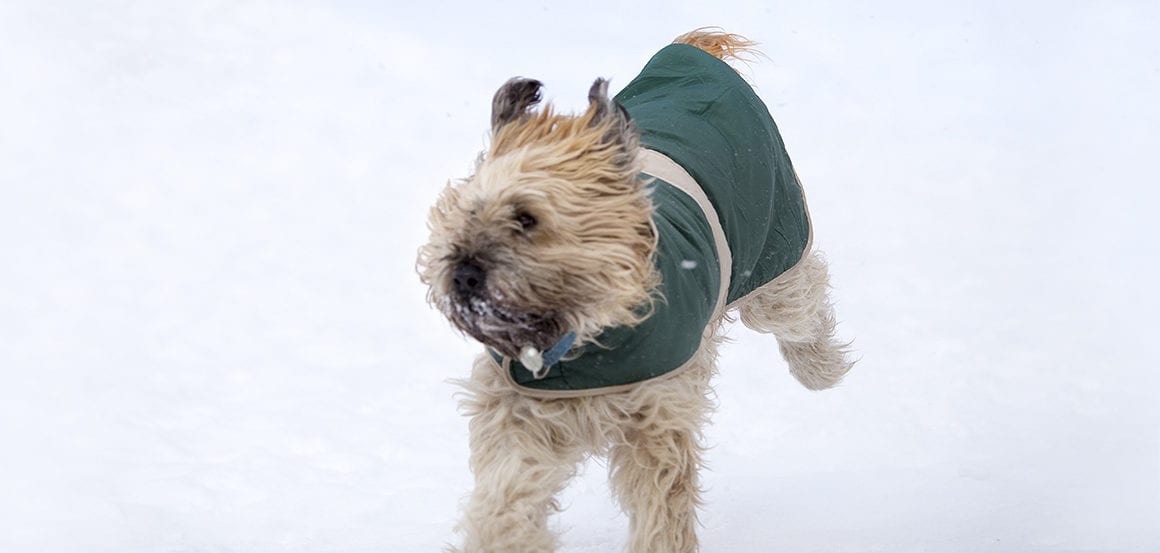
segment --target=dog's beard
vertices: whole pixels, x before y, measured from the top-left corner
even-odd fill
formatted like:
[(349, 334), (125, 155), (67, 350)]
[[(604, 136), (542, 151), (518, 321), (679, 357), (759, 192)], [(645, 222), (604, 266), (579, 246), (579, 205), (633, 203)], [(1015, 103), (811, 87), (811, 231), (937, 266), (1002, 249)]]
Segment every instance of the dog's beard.
[(517, 357), (524, 347), (531, 346), (542, 351), (551, 348), (563, 333), (556, 312), (539, 312), (520, 309), (488, 297), (471, 296), (453, 299), (450, 303), (447, 315), (455, 326), (485, 345), (508, 357)]

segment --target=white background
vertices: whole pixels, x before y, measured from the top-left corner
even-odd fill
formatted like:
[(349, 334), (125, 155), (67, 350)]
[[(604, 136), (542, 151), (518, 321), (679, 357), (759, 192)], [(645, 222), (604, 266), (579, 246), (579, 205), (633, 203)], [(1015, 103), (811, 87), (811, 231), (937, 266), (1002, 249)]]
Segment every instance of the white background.
[[(0, 550), (7, 552), (432, 552), (452, 541), (458, 503), (469, 488), (464, 420), (457, 414), (451, 378), (463, 376), (479, 346), (455, 333), (427, 304), (413, 267), (428, 208), (446, 179), (465, 176), (486, 135), (490, 95), (510, 75), (538, 77), (557, 106), (577, 110), (593, 77), (609, 77), (618, 90), (674, 35), (715, 24), (758, 40), (767, 58), (744, 69), (776, 117), (809, 194), (819, 246), (831, 259), (842, 335), (853, 340), (861, 360), (840, 389), (810, 394), (790, 378), (771, 338), (735, 329), (717, 382), (721, 406), (711, 426), (703, 536), (704, 551), (917, 552), (1160, 551), (1160, 378), (1156, 374), (1160, 117), (1160, 7), (1154, 2), (763, 2), (539, 2), (54, 2), (0, 1)], [(624, 543), (627, 523), (607, 496), (603, 466), (593, 461), (564, 497), (564, 552), (616, 552)]]

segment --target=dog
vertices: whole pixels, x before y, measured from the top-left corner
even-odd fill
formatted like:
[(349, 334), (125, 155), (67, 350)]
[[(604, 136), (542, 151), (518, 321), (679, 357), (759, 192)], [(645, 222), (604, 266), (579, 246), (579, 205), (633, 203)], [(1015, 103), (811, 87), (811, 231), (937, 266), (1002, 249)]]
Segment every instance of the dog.
[(430, 241), (420, 248), (417, 268), (431, 303), (459, 329), (487, 346), (463, 384), (462, 410), (469, 416), (470, 465), (475, 483), (458, 528), (464, 553), (538, 553), (554, 551), (559, 543), (547, 519), (561, 508), (555, 499), (588, 455), (606, 456), (612, 489), (630, 521), (629, 550), (635, 553), (686, 553), (698, 550), (699, 473), (705, 448), (702, 431), (714, 405), (711, 387), (723, 323), (737, 319), (750, 329), (774, 334), (791, 373), (810, 390), (826, 389), (838, 383), (851, 367), (848, 344), (837, 341), (825, 259), (812, 249), (812, 230), (802, 190), (771, 115), (749, 86), (727, 62), (753, 51), (754, 43), (739, 35), (703, 28), (680, 36), (658, 53), (615, 99), (608, 97), (608, 81), (598, 78), (589, 91), (586, 111), (568, 116), (541, 104), (540, 81), (513, 77), (496, 92), (492, 105), (490, 142), (470, 177), (447, 185), (429, 213)]

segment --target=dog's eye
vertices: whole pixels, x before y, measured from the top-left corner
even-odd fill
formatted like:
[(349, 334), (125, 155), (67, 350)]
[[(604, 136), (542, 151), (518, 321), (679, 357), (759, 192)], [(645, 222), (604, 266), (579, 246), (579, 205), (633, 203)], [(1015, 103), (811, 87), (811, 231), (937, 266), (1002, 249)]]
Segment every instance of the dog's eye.
[(537, 224), (537, 220), (531, 215), (525, 212), (519, 212), (516, 216), (516, 220), (521, 226), (522, 230), (528, 230), (532, 228)]

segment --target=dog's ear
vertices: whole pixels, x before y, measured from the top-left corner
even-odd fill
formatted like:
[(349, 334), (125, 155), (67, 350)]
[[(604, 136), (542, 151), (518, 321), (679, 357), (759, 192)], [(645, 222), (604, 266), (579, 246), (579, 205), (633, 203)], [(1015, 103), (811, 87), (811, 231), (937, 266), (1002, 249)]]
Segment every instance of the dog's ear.
[(505, 125), (524, 116), (529, 108), (540, 102), (542, 83), (538, 80), (514, 77), (499, 88), (493, 97), (491, 118), (492, 132), (496, 132)]
[(609, 81), (602, 78), (597, 78), (588, 91), (589, 110), (593, 112), (591, 122), (592, 126), (601, 125), (607, 125), (609, 130), (604, 137), (605, 141), (617, 141), (623, 143), (628, 143), (632, 130), (631, 119), (624, 107), (608, 96), (608, 89)]

